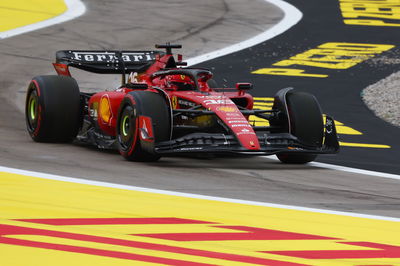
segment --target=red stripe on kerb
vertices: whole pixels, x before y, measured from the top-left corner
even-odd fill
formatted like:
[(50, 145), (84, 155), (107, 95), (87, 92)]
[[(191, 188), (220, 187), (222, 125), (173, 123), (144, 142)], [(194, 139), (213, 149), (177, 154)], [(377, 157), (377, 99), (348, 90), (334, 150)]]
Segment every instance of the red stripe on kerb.
[(90, 248), (74, 246), (57, 244), (47, 243), (25, 240), (15, 239), (4, 237), (0, 237), (0, 243), (14, 245), (29, 247), (41, 248), (62, 251), (77, 253), (102, 256), (107, 257), (130, 260), (147, 262), (156, 263), (167, 265), (182, 266), (212, 266), (212, 264), (199, 263), (195, 262), (180, 260), (149, 256), (131, 253), (122, 252)]
[(40, 224), (55, 225), (110, 225), (133, 224), (214, 224), (211, 222), (197, 220), (187, 219), (168, 217), (163, 217), (161, 218), (75, 218), (53, 219), (14, 219), (17, 221), (36, 223)]
[(135, 234), (135, 235), (167, 240), (182, 241), (220, 241), (243, 240), (317, 240), (333, 240), (338, 238), (333, 238), (316, 235), (305, 234), (282, 231), (251, 227), (243, 226), (213, 226), (211, 227), (219, 228), (237, 230), (246, 232), (238, 232), (204, 233), (178, 233), (156, 234)]
[(381, 258), (400, 258), (400, 246), (387, 245), (383, 244), (368, 242), (339, 242), (339, 244), (344, 244), (366, 248), (375, 248), (370, 250), (316, 250), (294, 251), (282, 251), (264, 252), (268, 253), (281, 255), (302, 258), (309, 259), (358, 259)]
[[(93, 249), (81, 247), (65, 246), (69, 249), (64, 249), (63, 245), (30, 241), (26, 242), (11, 242), (15, 240), (7, 237), (1, 237), (7, 235), (31, 235), (48, 236), (60, 238), (84, 241), (130, 247), (167, 252), (179, 254), (183, 254), (231, 261), (273, 266), (309, 266), (302, 264), (294, 263), (275, 260), (249, 256), (218, 252), (209, 251), (194, 249), (179, 247), (168, 245), (157, 244), (113, 238), (90, 235), (72, 233), (49, 230), (24, 227), (9, 225), (0, 225), (0, 242), (7, 244), (60, 250), (89, 254), (114, 257), (120, 258), (120, 255), (106, 250), (95, 251), (96, 254), (93, 253)], [(185, 263), (177, 264), (163, 263), (169, 265), (197, 265), (195, 264), (189, 264)], [(128, 255), (131, 253), (122, 253)]]

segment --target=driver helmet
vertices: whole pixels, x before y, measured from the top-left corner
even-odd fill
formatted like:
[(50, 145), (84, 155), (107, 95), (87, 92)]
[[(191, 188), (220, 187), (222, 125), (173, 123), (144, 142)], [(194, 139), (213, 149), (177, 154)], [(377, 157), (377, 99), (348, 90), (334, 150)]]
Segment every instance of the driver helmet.
[(167, 80), (170, 85), (177, 88), (177, 90), (194, 90), (195, 88), (195, 84), (193, 80), (188, 76), (184, 75), (171, 75), (166, 77)]

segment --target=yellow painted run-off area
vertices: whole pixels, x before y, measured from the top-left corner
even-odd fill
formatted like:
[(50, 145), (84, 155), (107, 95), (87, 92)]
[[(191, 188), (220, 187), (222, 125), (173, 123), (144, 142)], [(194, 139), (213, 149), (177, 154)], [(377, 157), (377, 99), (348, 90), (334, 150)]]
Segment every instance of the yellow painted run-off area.
[(56, 17), (67, 11), (67, 7), (64, 0), (0, 0), (0, 33), (36, 23)]
[(139, 265), (230, 265), (283, 265), (287, 266), (310, 265), (400, 265), (400, 223), (393, 219), (386, 220), (272, 207), (266, 204), (254, 205), (186, 197), (118, 188), (38, 178), (2, 171), (0, 175), (0, 243), (1, 265), (13, 266), (40, 265), (94, 265), (98, 266)]

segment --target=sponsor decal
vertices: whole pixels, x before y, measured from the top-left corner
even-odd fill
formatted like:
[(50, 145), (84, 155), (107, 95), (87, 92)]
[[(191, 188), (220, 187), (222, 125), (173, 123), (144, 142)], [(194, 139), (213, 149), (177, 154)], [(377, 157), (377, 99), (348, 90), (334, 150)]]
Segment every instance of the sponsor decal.
[(248, 123), (248, 121), (243, 119), (244, 120), (230, 120), (227, 122), (231, 124), (232, 123)]
[(100, 101), (99, 108), (99, 112), (101, 119), (101, 120), (104, 124), (108, 124), (111, 125), (111, 121), (113, 117), (113, 114), (111, 109), (109, 96), (110, 95), (107, 94), (103, 95)]
[(204, 148), (202, 147), (190, 147), (186, 148), (181, 148), (178, 150), (185, 151), (197, 150), (201, 150)]
[(196, 106), (196, 103), (186, 100), (180, 99), (178, 99), (179, 106), (180, 105), (182, 105), (192, 107)]
[(233, 102), (229, 99), (219, 99), (217, 100), (211, 99), (207, 100), (205, 100), (203, 101), (205, 105), (211, 105), (222, 104), (220, 105), (225, 104), (233, 104)]
[(154, 141), (154, 136), (153, 132), (152, 121), (150, 117), (143, 116), (139, 116), (139, 120), (140, 136), (141, 140), (152, 142)]
[(178, 98), (176, 96), (172, 96), (171, 101), (172, 107), (173, 109), (177, 109), (178, 102)]
[(233, 118), (231, 119), (236, 119), (243, 116), (241, 115), (243, 114), (236, 112), (228, 112), (225, 114), (229, 117), (227, 119)]
[(232, 125), (230, 126), (232, 127), (252, 127), (248, 124), (234, 124)]
[(197, 98), (204, 99), (220, 99), (225, 97), (222, 95), (196, 95)]
[[(70, 58), (77, 61), (92, 62), (104, 62), (106, 63), (115, 62), (119, 60), (115, 52), (99, 52), (71, 51), (72, 56)], [(142, 62), (153, 61), (155, 58), (153, 53), (147, 52), (122, 52), (122, 58), (124, 62)]]
[(90, 117), (91, 117), (96, 120), (98, 117), (98, 107), (99, 103), (98, 102), (94, 102), (90, 105), (89, 109), (89, 113)]
[[(246, 128), (242, 128), (244, 129), (241, 129), (241, 131), (235, 134), (239, 136), (240, 135), (256, 135), (253, 131)], [(250, 125), (249, 127), (251, 127)]]
[(332, 133), (333, 129), (333, 120), (327, 118), (325, 123), (326, 133), (328, 134)]
[(129, 75), (128, 79), (128, 83), (135, 83), (139, 82), (137, 78), (138, 77), (138, 73), (136, 72), (131, 72)]
[(253, 132), (239, 132), (235, 134), (239, 136), (242, 135), (257, 135)]
[(222, 106), (217, 108), (218, 111), (229, 112), (235, 112), (237, 109), (235, 107), (227, 106)]
[(291, 150), (295, 150), (300, 151), (304, 150), (304, 149), (297, 147), (290, 147), (289, 145), (288, 149)]

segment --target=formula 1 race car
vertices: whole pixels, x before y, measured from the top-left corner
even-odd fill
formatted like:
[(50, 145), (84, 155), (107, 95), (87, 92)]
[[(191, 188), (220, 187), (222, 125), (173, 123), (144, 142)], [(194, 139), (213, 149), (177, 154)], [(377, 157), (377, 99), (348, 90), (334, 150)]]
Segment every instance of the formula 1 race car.
[[(100, 148), (117, 148), (122, 156), (131, 161), (157, 161), (160, 157), (187, 154), (199, 154), (276, 155), (283, 163), (306, 163), (314, 160), (318, 154), (338, 153), (339, 147), (334, 121), (330, 116), (323, 117), (319, 104), (313, 95), (288, 88), (277, 91), (271, 111), (253, 109), (253, 97), (247, 93), (253, 86), (249, 83), (237, 83), (234, 89), (217, 88), (211, 72), (207, 69), (187, 67), (181, 56), (173, 57), (172, 50), (181, 46), (168, 44), (155, 46), (166, 51), (81, 51), (73, 50), (57, 51), (54, 66), (58, 75), (36, 76), (31, 82), (28, 88), (26, 102), (26, 122), (28, 131), (33, 140), (39, 142), (68, 142), (75, 140), (92, 144)], [(122, 74), (122, 85), (114, 90), (91, 93), (81, 92), (75, 79), (71, 77), (69, 66), (90, 72), (106, 74)], [(256, 126), (249, 116), (265, 119), (269, 121), (269, 126)]]

